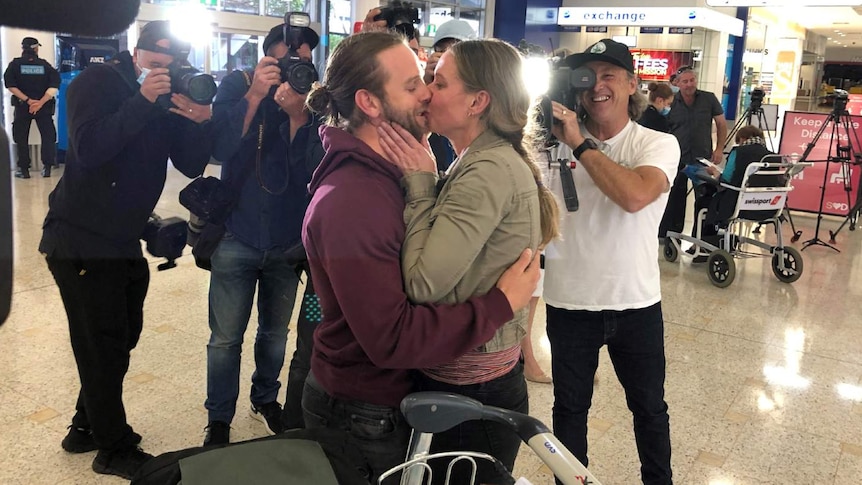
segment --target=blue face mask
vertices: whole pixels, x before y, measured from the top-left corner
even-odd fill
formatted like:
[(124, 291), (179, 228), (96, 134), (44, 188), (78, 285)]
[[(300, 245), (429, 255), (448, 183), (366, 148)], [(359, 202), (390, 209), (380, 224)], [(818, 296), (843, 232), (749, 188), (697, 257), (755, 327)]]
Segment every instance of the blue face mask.
[(661, 115), (664, 116), (668, 116), (671, 110), (671, 107), (669, 106), (665, 106), (660, 112)]
[(672, 92), (676, 94), (677, 93), (680, 91), (679, 87), (674, 85), (671, 85)]
[(138, 66), (141, 71), (141, 75), (137, 78), (137, 83), (142, 84), (147, 76), (151, 70), (140, 66)]

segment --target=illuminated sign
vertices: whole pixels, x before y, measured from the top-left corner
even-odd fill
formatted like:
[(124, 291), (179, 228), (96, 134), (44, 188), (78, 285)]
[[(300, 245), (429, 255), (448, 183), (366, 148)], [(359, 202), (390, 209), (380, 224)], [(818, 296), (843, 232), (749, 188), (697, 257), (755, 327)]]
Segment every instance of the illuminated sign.
[(702, 27), (710, 30), (724, 32), (737, 36), (742, 36), (743, 30), (743, 21), (734, 17), (706, 8), (647, 7), (643, 8), (631, 7), (563, 7), (558, 10), (557, 21), (559, 25), (605, 26), (613, 25), (622, 26), (649, 26), (658, 27), (670, 25), (685, 27)]
[(686, 52), (631, 49), (634, 62), (635, 73), (644, 81), (668, 81), (671, 74), (677, 71), (680, 67), (691, 65), (692, 61), (692, 52)]

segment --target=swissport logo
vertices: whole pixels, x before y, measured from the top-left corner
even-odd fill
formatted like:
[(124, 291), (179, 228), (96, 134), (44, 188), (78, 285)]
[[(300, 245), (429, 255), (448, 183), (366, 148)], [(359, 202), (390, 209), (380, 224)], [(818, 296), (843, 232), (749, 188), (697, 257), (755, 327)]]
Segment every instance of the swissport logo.
[(783, 207), (786, 197), (786, 192), (774, 195), (766, 193), (761, 192), (757, 193), (749, 193), (744, 195), (739, 208), (741, 210), (763, 210), (778, 209)]

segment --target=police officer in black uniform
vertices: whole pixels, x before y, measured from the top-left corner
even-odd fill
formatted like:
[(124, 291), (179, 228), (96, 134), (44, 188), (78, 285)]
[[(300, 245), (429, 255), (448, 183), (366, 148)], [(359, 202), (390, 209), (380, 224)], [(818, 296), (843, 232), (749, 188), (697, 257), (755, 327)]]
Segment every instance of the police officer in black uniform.
[(29, 134), (32, 120), (36, 121), (42, 139), (41, 152), (43, 166), (42, 177), (49, 177), (56, 158), (56, 143), (57, 135), (53, 119), (55, 107), (55, 96), (60, 85), (60, 77), (58, 71), (46, 61), (38, 57), (38, 50), (41, 45), (38, 40), (32, 37), (25, 37), (22, 41), (22, 56), (11, 61), (4, 74), (5, 87), (13, 93), (11, 100), (14, 109), (13, 128), (13, 139), (17, 146), (18, 168), (15, 176), (19, 178), (30, 178)]

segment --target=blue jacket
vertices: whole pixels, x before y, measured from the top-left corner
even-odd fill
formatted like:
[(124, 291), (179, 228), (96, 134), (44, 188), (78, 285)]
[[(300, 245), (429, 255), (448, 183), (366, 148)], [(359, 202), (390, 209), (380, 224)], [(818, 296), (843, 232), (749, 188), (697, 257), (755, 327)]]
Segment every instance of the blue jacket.
[[(215, 126), (213, 157), (222, 163), (222, 180), (234, 187), (240, 183), (237, 202), (226, 224), (227, 230), (244, 243), (259, 250), (286, 249), (300, 242), (300, 230), (309, 199), (307, 187), (313, 172), (324, 155), (318, 132), (319, 123), (309, 114), (308, 122), (298, 130), (292, 142), (290, 140), (290, 120), (269, 95), (262, 101), (246, 135), (242, 136), (243, 123), (249, 105), (244, 97), (249, 87), (242, 71), (235, 71), (224, 78), (219, 87), (213, 106), (213, 122)], [(263, 141), (258, 164), (258, 142), (261, 123), (263, 123)]]

